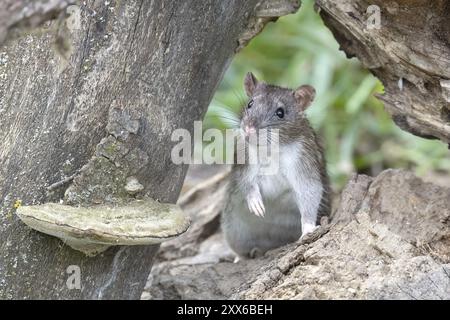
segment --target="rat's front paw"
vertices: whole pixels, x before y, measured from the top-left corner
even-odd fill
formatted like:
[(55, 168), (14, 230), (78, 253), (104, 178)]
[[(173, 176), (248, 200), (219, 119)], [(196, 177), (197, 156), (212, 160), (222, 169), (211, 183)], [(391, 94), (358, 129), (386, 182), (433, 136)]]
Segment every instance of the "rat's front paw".
[(319, 227), (314, 224), (308, 223), (306, 223), (302, 225), (302, 235), (300, 239), (301, 240), (307, 235), (311, 233), (317, 229)]
[(258, 192), (252, 192), (251, 194), (247, 196), (247, 201), (248, 207), (250, 211), (251, 212), (260, 217), (264, 217), (265, 211), (265, 207), (260, 193)]

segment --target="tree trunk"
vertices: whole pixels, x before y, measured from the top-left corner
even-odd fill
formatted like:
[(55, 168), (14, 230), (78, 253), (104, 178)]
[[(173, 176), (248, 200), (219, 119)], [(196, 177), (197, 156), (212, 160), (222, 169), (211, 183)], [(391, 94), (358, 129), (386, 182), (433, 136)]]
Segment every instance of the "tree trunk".
[[(296, 1), (280, 0), (136, 1), (86, 1), (87, 5), (68, 7), (69, 18), (47, 23), (32, 34), (12, 41), (8, 35), (9, 26), (22, 27), (16, 23), (0, 23), (0, 36), (10, 39), (0, 49), (0, 167), (0, 298), (24, 298), (139, 299), (158, 246), (113, 247), (92, 259), (64, 245), (58, 239), (33, 231), (20, 222), (14, 214), (14, 204), (26, 205), (62, 201), (72, 205), (115, 204), (131, 198), (123, 189), (128, 177), (134, 177), (145, 187), (141, 194), (163, 202), (176, 202), (187, 167), (174, 165), (170, 158), (172, 145), (171, 132), (178, 127), (193, 131), (193, 121), (202, 118), (226, 67), (236, 50), (246, 44), (270, 19), (297, 10)], [(67, 282), (73, 264), (81, 270), (81, 290), (69, 289)], [(57, 10), (45, 15), (43, 19), (32, 20), (38, 23), (54, 16)], [(42, 1), (43, 3), (63, 3), (63, 1)], [(18, 4), (28, 5), (26, 1)]]
[[(391, 114), (394, 121), (400, 128), (422, 137), (433, 139), (439, 139), (450, 144), (450, 26), (448, 19), (450, 12), (450, 3), (446, 0), (429, 1), (425, 0), (345, 0), (341, 1), (329, 0), (316, 0), (324, 22), (331, 30), (343, 49), (349, 57), (355, 56), (376, 76), (380, 79), (385, 87), (385, 93), (379, 98), (385, 102), (386, 110)], [(379, 14), (379, 26), (377, 22), (377, 10)]]

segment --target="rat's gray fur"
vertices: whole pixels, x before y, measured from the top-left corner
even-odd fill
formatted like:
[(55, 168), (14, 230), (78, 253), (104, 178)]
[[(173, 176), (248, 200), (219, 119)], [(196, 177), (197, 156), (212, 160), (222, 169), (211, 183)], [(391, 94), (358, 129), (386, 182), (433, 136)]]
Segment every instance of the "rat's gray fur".
[[(304, 112), (314, 98), (314, 89), (309, 86), (303, 86), (296, 90), (292, 90), (262, 83), (258, 83), (252, 74), (248, 74), (245, 81), (245, 87), (247, 94), (253, 102), (251, 108), (244, 107), (241, 117), (241, 129), (246, 125), (251, 125), (258, 129), (265, 128), (269, 130), (278, 128), (280, 145), (280, 172), (274, 176), (261, 175), (257, 164), (234, 164), (232, 172), (232, 177), (228, 187), (228, 201), (222, 215), (222, 228), (226, 239), (231, 248), (241, 257), (249, 257), (297, 240), (302, 236), (302, 218), (310, 225), (316, 225), (322, 215), (328, 215), (330, 210), (329, 185), (322, 148), (318, 138), (309, 123)], [(264, 218), (250, 211), (248, 204), (248, 194), (260, 194), (265, 208)], [(281, 105), (286, 113), (283, 119), (279, 119), (274, 113)], [(303, 230), (304, 234), (312, 230)], [(246, 149), (250, 148), (246, 143)]]

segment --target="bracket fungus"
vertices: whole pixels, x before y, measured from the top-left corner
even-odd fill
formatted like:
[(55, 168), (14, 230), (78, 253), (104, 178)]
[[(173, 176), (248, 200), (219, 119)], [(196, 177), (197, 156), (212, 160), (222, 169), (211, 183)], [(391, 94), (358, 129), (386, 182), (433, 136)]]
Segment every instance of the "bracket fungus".
[(78, 207), (55, 203), (27, 206), (22, 206), (17, 209), (17, 215), (23, 222), (33, 229), (59, 238), (66, 244), (74, 249), (82, 252), (89, 256), (93, 256), (104, 251), (112, 245), (147, 245), (156, 244), (179, 236), (189, 228), (190, 220), (182, 211), (178, 205), (158, 202), (149, 198), (141, 200), (135, 200), (123, 205), (112, 207), (101, 205), (89, 207)]

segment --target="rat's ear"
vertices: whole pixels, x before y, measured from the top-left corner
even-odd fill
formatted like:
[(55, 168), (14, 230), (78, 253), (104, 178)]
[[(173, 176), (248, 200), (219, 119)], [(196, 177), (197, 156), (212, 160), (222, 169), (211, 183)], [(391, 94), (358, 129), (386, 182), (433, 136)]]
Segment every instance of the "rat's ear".
[(246, 93), (248, 97), (252, 97), (255, 89), (258, 83), (258, 81), (254, 75), (250, 72), (248, 72), (245, 77), (244, 82), (244, 86)]
[(316, 90), (311, 86), (309, 85), (303, 85), (294, 91), (294, 96), (298, 106), (300, 107), (301, 111), (303, 111), (307, 109), (311, 104), (315, 97)]

